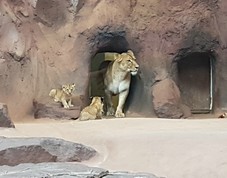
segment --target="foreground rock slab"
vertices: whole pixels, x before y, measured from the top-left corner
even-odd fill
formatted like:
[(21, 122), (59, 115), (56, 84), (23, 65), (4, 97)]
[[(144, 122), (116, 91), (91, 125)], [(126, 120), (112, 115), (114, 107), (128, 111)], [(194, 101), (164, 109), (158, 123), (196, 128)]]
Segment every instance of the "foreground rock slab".
[(38, 164), (21, 164), (17, 166), (13, 167), (7, 166), (0, 166), (0, 177), (3, 178), (7, 178), (11, 177), (18, 178), (24, 177), (22, 178), (31, 178), (29, 177), (38, 178), (50, 177), (65, 178), (69, 178), (73, 177), (80, 178), (130, 178), (159, 178), (152, 174), (142, 173), (115, 172), (110, 172), (107, 170), (100, 168), (90, 167), (83, 165), (79, 164), (67, 163), (40, 163)]
[(91, 158), (96, 155), (97, 152), (92, 148), (85, 146), (81, 144), (71, 142), (60, 139), (52, 138), (10, 138), (0, 137), (0, 165), (6, 165), (13, 166), (17, 165), (21, 163), (30, 163), (53, 162), (80, 162)]
[(2, 103), (0, 103), (0, 127), (4, 127), (15, 128), (14, 124), (13, 123), (11, 120), (11, 119), (8, 112), (8, 108), (6, 104)]

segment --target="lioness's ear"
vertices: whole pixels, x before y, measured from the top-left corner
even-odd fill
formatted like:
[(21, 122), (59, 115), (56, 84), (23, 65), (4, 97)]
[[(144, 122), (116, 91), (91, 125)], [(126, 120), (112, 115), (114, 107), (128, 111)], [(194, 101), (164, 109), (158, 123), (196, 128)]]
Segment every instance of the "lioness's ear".
[(128, 50), (127, 52), (133, 59), (137, 59), (136, 58), (132, 50)]
[(133, 54), (132, 50), (128, 50), (127, 53), (132, 54)]

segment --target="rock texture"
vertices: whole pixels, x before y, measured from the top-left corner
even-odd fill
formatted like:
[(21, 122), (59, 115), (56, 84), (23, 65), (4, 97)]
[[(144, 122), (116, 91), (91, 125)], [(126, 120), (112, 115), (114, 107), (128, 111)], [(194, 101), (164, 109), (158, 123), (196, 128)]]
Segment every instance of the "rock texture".
[(44, 103), (39, 103), (36, 101), (33, 102), (34, 110), (34, 116), (36, 119), (43, 118), (61, 119), (77, 119), (79, 116), (81, 109), (81, 107), (71, 107), (70, 109), (66, 109), (62, 107), (60, 103), (50, 103), (52, 104)]
[[(6, 103), (12, 112), (11, 117), (15, 120), (22, 118), (33, 110), (32, 99), (42, 102), (47, 99), (49, 90), (65, 83), (77, 83), (76, 95), (89, 96), (90, 62), (96, 53), (103, 52), (122, 52), (132, 48), (140, 66), (141, 76), (134, 78), (128, 101), (128, 112), (144, 116), (150, 116), (155, 113), (152, 100), (151, 86), (158, 84), (156, 80), (162, 80), (166, 77), (173, 80), (175, 84), (179, 86), (177, 69), (178, 61), (193, 53), (205, 53), (215, 58), (215, 77), (214, 98), (215, 108), (223, 109), (227, 108), (227, 97), (226, 93), (227, 81), (226, 63), (227, 47), (227, 36), (225, 31), (227, 27), (226, 18), (227, 1), (207, 0), (200, 1), (194, 0), (169, 0), (165, 1), (147, 0), (116, 1), (96, 0), (77, 1), (69, 0), (31, 0), (27, 1), (23, 0), (12, 1), (1, 0), (0, 5), (0, 80), (0, 95), (1, 101)], [(179, 113), (178, 106), (170, 105), (163, 105), (163, 111), (175, 110)], [(156, 78), (156, 72), (158, 68), (165, 71)]]
[(0, 127), (10, 127), (15, 128), (15, 127), (12, 121), (11, 120), (11, 119), (8, 112), (8, 108), (6, 104), (2, 103), (0, 103)]
[(1, 143), (0, 148), (0, 165), (5, 165), (14, 166), (23, 163), (31, 163), (52, 162), (80, 162), (91, 158), (96, 155), (96, 151), (93, 149), (80, 144), (53, 138), (6, 138), (2, 137), (0, 140)]
[(182, 110), (181, 109), (180, 92), (173, 80), (169, 79), (166, 79), (159, 82), (154, 86), (152, 91), (154, 108), (155, 112), (158, 117), (165, 118), (181, 118), (184, 114)]
[(79, 178), (132, 178), (159, 178), (155, 176), (156, 175), (145, 173), (139, 173), (117, 172), (110, 172), (107, 170), (99, 168), (92, 167), (88, 167), (84, 165), (73, 164), (69, 163), (42, 163), (38, 164), (21, 164), (17, 166), (13, 167), (5, 166), (0, 166), (0, 174), (1, 178), (13, 177), (16, 178), (22, 178), (20, 177), (27, 178), (33, 177), (40, 178), (47, 177), (66, 178), (76, 177)]

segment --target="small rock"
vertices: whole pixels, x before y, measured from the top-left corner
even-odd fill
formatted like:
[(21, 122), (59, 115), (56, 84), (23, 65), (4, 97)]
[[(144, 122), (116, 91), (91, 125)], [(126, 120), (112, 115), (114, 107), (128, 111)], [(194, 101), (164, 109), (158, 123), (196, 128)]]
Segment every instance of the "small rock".
[(0, 127), (4, 127), (15, 128), (14, 124), (13, 123), (11, 120), (11, 119), (8, 112), (8, 108), (6, 104), (2, 103), (0, 103)]
[(184, 115), (183, 117), (186, 118), (190, 117), (191, 115), (192, 117), (191, 108), (184, 104), (181, 104), (181, 110), (183, 111)]

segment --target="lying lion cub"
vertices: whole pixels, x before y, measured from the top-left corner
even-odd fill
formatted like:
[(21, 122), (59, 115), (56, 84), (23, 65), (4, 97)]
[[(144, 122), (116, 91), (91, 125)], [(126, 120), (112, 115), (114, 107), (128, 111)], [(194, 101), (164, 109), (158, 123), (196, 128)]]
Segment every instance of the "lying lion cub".
[(55, 102), (61, 102), (63, 104), (64, 108), (74, 107), (73, 106), (72, 102), (71, 104), (72, 97), (72, 93), (75, 89), (75, 85), (74, 83), (72, 84), (62, 85), (62, 88), (60, 89), (53, 89), (50, 91), (49, 96), (53, 97)]
[(102, 118), (103, 112), (103, 101), (102, 103), (101, 97), (93, 97), (92, 101), (90, 105), (86, 107), (82, 110), (78, 119), (81, 121), (91, 120), (100, 119)]

